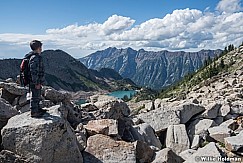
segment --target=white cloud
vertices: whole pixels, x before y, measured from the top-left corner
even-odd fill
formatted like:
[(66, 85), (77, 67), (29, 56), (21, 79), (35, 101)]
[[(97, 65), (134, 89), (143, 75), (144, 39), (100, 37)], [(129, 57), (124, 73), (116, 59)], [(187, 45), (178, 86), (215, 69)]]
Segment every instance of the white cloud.
[(228, 13), (232, 13), (237, 12), (242, 10), (242, 9), (241, 5), (240, 0), (221, 0), (218, 4), (216, 8), (218, 11)]
[(132, 20), (131, 18), (120, 16), (114, 15), (110, 17), (109, 17), (107, 21), (106, 21), (101, 25), (101, 29), (104, 34), (105, 35), (109, 35), (113, 33), (117, 33), (118, 31), (118, 33), (124, 30), (125, 30), (130, 27), (134, 24), (135, 20)]
[[(129, 17), (114, 15), (110, 16), (104, 23), (96, 23), (96, 22), (85, 25), (74, 24), (63, 28), (47, 29), (45, 34), (41, 35), (19, 34), (9, 34), (11, 33), (0, 34), (0, 45), (9, 45), (8, 47), (0, 52), (0, 56), (8, 53), (7, 49), (25, 47), (23, 48), (28, 50), (29, 41), (33, 39), (38, 39), (43, 41), (44, 45), (44, 49), (50, 48), (54, 49), (58, 48), (67, 51), (75, 57), (81, 57), (95, 51), (114, 46), (120, 48), (131, 47), (137, 49), (143, 48), (149, 50), (160, 50), (164, 49), (173, 50), (185, 50), (189, 51), (192, 49), (210, 49), (223, 48), (229, 44), (239, 45), (243, 40), (243, 12), (241, 11), (240, 0), (221, 0), (216, 8), (215, 12), (209, 12), (207, 8), (203, 11), (192, 9), (185, 9), (175, 10), (171, 13), (161, 18), (153, 18), (134, 26), (135, 20)], [(12, 55), (13, 50), (9, 50)]]

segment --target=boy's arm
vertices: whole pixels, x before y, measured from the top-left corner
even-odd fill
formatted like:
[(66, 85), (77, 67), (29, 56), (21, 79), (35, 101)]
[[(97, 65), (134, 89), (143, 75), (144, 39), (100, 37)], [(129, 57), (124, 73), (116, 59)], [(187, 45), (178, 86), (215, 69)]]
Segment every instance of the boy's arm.
[(30, 63), (30, 70), (32, 81), (32, 83), (36, 85), (40, 84), (38, 75), (39, 71), (39, 58), (36, 56), (32, 57), (31, 56)]

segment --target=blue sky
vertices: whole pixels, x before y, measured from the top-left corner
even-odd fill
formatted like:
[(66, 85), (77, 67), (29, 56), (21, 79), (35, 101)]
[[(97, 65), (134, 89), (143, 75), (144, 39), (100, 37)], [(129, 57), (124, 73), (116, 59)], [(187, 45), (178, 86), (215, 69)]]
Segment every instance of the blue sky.
[(28, 0), (1, 0), (0, 5), (0, 58), (20, 58), (29, 51), (28, 43), (33, 39), (38, 39), (43, 41), (44, 45), (44, 49), (62, 49), (77, 58), (84, 56), (98, 50), (101, 50), (111, 46), (115, 46), (119, 48), (131, 47), (135, 49), (143, 48), (147, 50), (169, 50), (173, 51), (177, 50), (192, 51), (196, 51), (202, 49), (209, 49), (222, 48), (228, 44), (240, 44), (243, 40), (243, 25), (242, 0), (202, 0), (198, 1), (194, 0), (124, 0), (120, 1), (108, 0), (91, 0), (87, 1), (81, 0), (44, 0), (40, 1)]

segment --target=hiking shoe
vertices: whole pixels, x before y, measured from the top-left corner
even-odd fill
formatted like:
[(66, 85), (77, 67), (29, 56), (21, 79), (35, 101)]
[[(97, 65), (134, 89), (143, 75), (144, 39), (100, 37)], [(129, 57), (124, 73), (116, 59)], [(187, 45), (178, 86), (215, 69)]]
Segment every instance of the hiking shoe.
[(46, 112), (40, 112), (42, 111), (38, 112), (31, 112), (31, 117), (34, 118), (38, 118), (42, 117), (45, 113)]

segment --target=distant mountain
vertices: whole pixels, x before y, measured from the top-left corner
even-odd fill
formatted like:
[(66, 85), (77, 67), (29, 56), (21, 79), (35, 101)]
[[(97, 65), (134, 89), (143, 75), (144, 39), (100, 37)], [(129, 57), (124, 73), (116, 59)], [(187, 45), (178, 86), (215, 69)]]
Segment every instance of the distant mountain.
[[(85, 65), (80, 62), (67, 53), (61, 50), (47, 50), (42, 53), (45, 68), (45, 72), (46, 84), (53, 87), (57, 89), (61, 89), (71, 91), (81, 91), (79, 90), (87, 91), (100, 90), (98, 89), (106, 90), (110, 90), (123, 89), (130, 84), (130, 86), (135, 86), (135, 83), (130, 83), (123, 79), (118, 73), (113, 70), (109, 69), (103, 69), (99, 71), (95, 70), (88, 69)], [(19, 67), (22, 59), (5, 59), (0, 61), (0, 79), (4, 79), (11, 78), (16, 79), (16, 76), (19, 75)]]
[(137, 51), (130, 48), (123, 49), (111, 48), (107, 48), (107, 49), (100, 51), (94, 53), (80, 59), (81, 62), (89, 68), (98, 70), (102, 68), (109, 68), (113, 69), (118, 72), (123, 77), (132, 79), (137, 85), (146, 86), (150, 87), (154, 89), (160, 89), (169, 85), (177, 81), (187, 74), (195, 71), (203, 65), (205, 60), (209, 58), (213, 58), (218, 55), (223, 51), (219, 50), (202, 50), (198, 52), (186, 52), (180, 51), (180, 52), (158, 51), (160, 52), (146, 51), (142, 49)]

